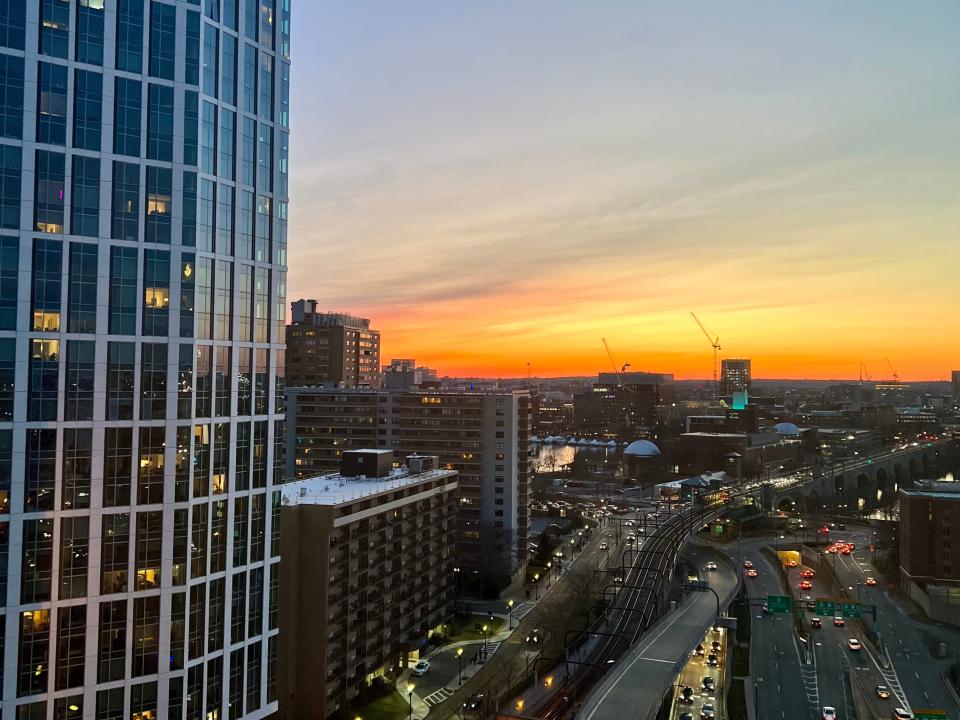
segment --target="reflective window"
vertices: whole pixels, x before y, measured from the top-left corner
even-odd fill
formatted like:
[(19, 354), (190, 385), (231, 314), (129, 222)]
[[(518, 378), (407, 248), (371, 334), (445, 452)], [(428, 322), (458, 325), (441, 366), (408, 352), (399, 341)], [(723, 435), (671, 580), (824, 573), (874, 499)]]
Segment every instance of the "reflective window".
[[(9, 422), (13, 420), (15, 392), (16, 348), (16, 338), (0, 338), (0, 422)], [(7, 508), (10, 474), (9, 460), (5, 452), (0, 448), (0, 513), (7, 513)]]
[[(260, 708), (261, 704), (261, 674), (262, 644), (258, 642), (247, 647), (247, 674), (246, 707), (248, 713)], [(253, 588), (253, 571), (251, 577), (251, 591)], [(262, 568), (258, 572), (262, 577)], [(253, 610), (251, 605), (251, 615), (253, 615)]]
[[(124, 720), (124, 687), (120, 687), (96, 692), (96, 720)], [(110, 603), (105, 603), (101, 605), (101, 617), (103, 610), (103, 606)]]
[(259, 95), (258, 104), (260, 117), (267, 120), (273, 120), (273, 57), (265, 52), (260, 52), (258, 88)]
[(243, 4), (243, 29), (245, 36), (252, 40), (256, 41), (257, 37), (258, 23), (259, 22), (258, 15), (259, 9), (258, 4), (258, 0), (242, 0)]
[[(127, 512), (117, 514), (107, 514), (102, 517), (101, 552), (101, 594), (109, 594), (119, 592), (127, 592), (130, 533), (130, 516)], [(100, 681), (120, 679), (112, 676), (107, 678), (101, 677)], [(122, 664), (120, 678), (122, 676)]]
[(185, 165), (197, 166), (198, 160), (199, 120), (199, 106), (198, 93), (191, 91), (184, 91), (184, 119), (183, 160)]
[(175, 74), (176, 11), (174, 7), (154, 0), (150, 4), (150, 45), (149, 72), (150, 76), (173, 81)]
[(60, 524), (61, 539), (60, 546), (60, 558), (59, 599), (79, 598), (86, 597), (88, 588), (89, 519), (85, 517), (63, 517)]
[(125, 506), (130, 504), (130, 494), (132, 465), (132, 428), (109, 428), (105, 429), (104, 456), (104, 491), (103, 506), (108, 507)]
[(63, 509), (79, 509), (88, 508), (90, 503), (92, 452), (92, 430), (88, 428), (64, 428), (64, 445), (62, 467), (62, 480), (61, 505)]
[(188, 10), (186, 18), (186, 43), (184, 77), (184, 82), (191, 85), (199, 85), (200, 58), (200, 17), (198, 12)]
[(205, 23), (203, 27), (203, 47), (201, 81), (202, 91), (206, 96), (217, 97), (218, 32), (216, 27)]
[[(209, 586), (208, 613), (208, 653), (223, 649), (224, 635), (224, 619), (226, 595), (225, 590), (225, 578), (221, 577), (210, 581)], [(217, 688), (212, 698), (208, 687), (208, 708), (213, 711), (219, 706), (221, 697), (219, 688), (220, 668), (211, 673), (208, 664), (208, 678), (211, 683), (216, 682)], [(212, 544), (217, 541), (216, 526), (211, 533)], [(216, 507), (225, 503), (214, 503), (214, 515), (216, 518)], [(215, 682), (212, 678), (218, 678)]]
[[(84, 666), (86, 631), (86, 605), (76, 605), (69, 607), (61, 607), (58, 611), (57, 651), (56, 656), (55, 690), (61, 690), (74, 687), (82, 687), (84, 680)], [(85, 522), (86, 518), (77, 518)]]
[(145, 238), (146, 242), (169, 244), (171, 240), (172, 188), (172, 169), (147, 166), (146, 171), (146, 203)]
[[(229, 713), (228, 717), (232, 720), (242, 717), (243, 707), (243, 681), (245, 673), (244, 648), (240, 647), (230, 653), (230, 659), (228, 701)], [(243, 623), (245, 619), (241, 617), (239, 622)]]
[[(38, 609), (20, 612), (20, 623), (17, 691), (18, 697), (46, 692), (49, 671), (50, 631), (50, 609)], [(52, 520), (36, 521), (38, 523), (49, 523), (52, 536)], [(26, 526), (30, 523), (24, 523), (24, 537), (27, 533)]]
[[(188, 658), (192, 660), (204, 654), (205, 636), (206, 585), (201, 583), (190, 587), (189, 617), (187, 642)], [(199, 682), (202, 683), (202, 673), (203, 667), (200, 663), (189, 670), (199, 669)], [(205, 511), (207, 506), (197, 506), (195, 510), (195, 519), (197, 510)], [(195, 679), (191, 676), (188, 686), (188, 692)], [(191, 701), (188, 697), (188, 717)], [(202, 685), (198, 688), (202, 697)], [(201, 717), (198, 713), (195, 717)]]
[(196, 349), (195, 380), (195, 395), (196, 399), (195, 410), (197, 417), (210, 417), (212, 408), (212, 348), (208, 345), (198, 345)]
[(55, 421), (57, 417), (60, 354), (59, 352), (60, 340), (32, 339), (30, 345), (28, 412), (28, 419), (34, 421)]
[(173, 88), (168, 86), (149, 84), (148, 93), (147, 158), (165, 161), (173, 161)]
[(78, 0), (77, 7), (77, 24), (75, 53), (77, 61), (98, 65), (103, 65), (104, 15), (104, 0)]
[(197, 173), (186, 171), (182, 174), (183, 194), (183, 210), (181, 243), (187, 247), (194, 247), (196, 243), (197, 221)]
[(139, 205), (140, 185), (139, 178), (140, 168), (137, 164), (114, 161), (113, 167), (111, 227), (111, 237), (115, 239), (132, 240), (138, 240), (139, 222)]
[(107, 406), (106, 410), (107, 420), (129, 420), (133, 418), (133, 402), (135, 359), (135, 343), (117, 342), (109, 342), (108, 346), (107, 369)]
[(220, 110), (220, 129), (218, 174), (222, 177), (231, 180), (235, 180), (234, 161), (234, 151), (236, 131), (235, 122), (235, 112), (225, 109)]
[(258, 39), (262, 46), (272, 50), (274, 45), (273, 39), (274, 31), (274, 4), (273, 0), (260, 0), (260, 23)]
[(0, 0), (0, 46), (18, 50), (25, 50), (26, 0)]
[[(245, 342), (250, 342), (252, 335), (253, 268), (249, 265), (238, 264), (237, 273), (237, 284), (234, 311), (237, 318), (237, 334), (236, 339)], [(250, 375), (249, 348), (245, 348), (248, 360), (244, 365), (243, 361), (239, 370), (239, 378), (243, 378), (245, 373), (248, 381), (245, 387), (240, 387), (239, 392), (246, 393), (249, 398), (251, 392)], [(241, 409), (237, 411), (242, 415), (250, 415), (249, 403), (241, 402)], [(241, 355), (241, 360), (246, 356)]]
[(216, 253), (233, 255), (233, 213), (235, 204), (234, 199), (234, 187), (226, 184), (222, 183), (218, 185), (217, 196), (216, 231)]
[(217, 109), (214, 104), (204, 101), (201, 108), (200, 135), (200, 170), (211, 175), (216, 174), (216, 153)]
[[(126, 651), (126, 634), (127, 600), (118, 600), (100, 603), (100, 616), (97, 682), (105, 682), (123, 679)], [(116, 515), (114, 516), (104, 516), (104, 530), (103, 541), (105, 553), (109, 544), (109, 551), (114, 552), (112, 539), (115, 535), (108, 535), (107, 531), (117, 533), (113, 518), (126, 518), (122, 532), (129, 533), (129, 515)], [(123, 708), (123, 688), (119, 688), (119, 702), (121, 713)], [(98, 718), (100, 715), (101, 698), (98, 692)], [(126, 563), (125, 555), (122, 559), (125, 569)], [(117, 592), (113, 589), (103, 592)]]
[(141, 131), (141, 81), (116, 76), (115, 80), (114, 143), (114, 153), (136, 157), (140, 157)]
[(0, 137), (16, 139), (22, 139), (24, 91), (24, 59), (0, 53)]
[(192, 415), (193, 381), (193, 349), (190, 344), (179, 345), (178, 360), (178, 417), (189, 419)]
[(253, 258), (254, 212), (254, 193), (246, 190), (237, 190), (237, 208), (235, 234), (236, 252), (236, 257), (249, 260)]
[[(141, 347), (141, 376), (140, 399), (141, 419), (148, 420), (164, 419), (166, 415), (166, 396), (167, 344), (145, 343)], [(141, 428), (141, 454), (140, 463), (141, 485), (150, 483), (150, 478), (159, 473), (159, 496), (149, 495), (151, 501), (144, 500), (142, 492), (140, 502), (162, 502), (163, 436), (164, 428), (160, 428)], [(151, 435), (148, 439), (158, 439), (160, 450), (158, 454), (151, 448), (144, 448), (144, 431), (160, 430), (159, 437), (155, 438)]]
[(193, 497), (203, 497), (209, 494), (210, 446), (210, 425), (194, 425), (194, 476)]
[[(191, 578), (201, 577), (207, 574), (208, 523), (207, 519), (208, 511), (208, 504), (198, 504), (192, 506), (192, 536), (191, 559)], [(192, 627), (190, 645), (190, 658), (203, 654), (202, 634), (199, 639), (199, 645), (195, 645), (195, 640), (192, 636)], [(202, 633), (202, 622), (199, 630)], [(195, 625), (191, 621), (191, 626)]]
[[(191, 440), (191, 426), (178, 426), (177, 430), (176, 449), (174, 475), (174, 502), (183, 502), (189, 499), (190, 476), (192, 455)], [(183, 370), (186, 365), (185, 355), (189, 354), (184, 350), (190, 350), (189, 346), (180, 346), (180, 377), (183, 378)], [(175, 579), (175, 584), (183, 584)], [(175, 529), (177, 526), (175, 518)]]
[(259, 124), (257, 159), (257, 187), (260, 192), (270, 192), (272, 189), (272, 158), (273, 136), (273, 128), (263, 123)]
[(251, 449), (251, 424), (248, 422), (241, 422), (236, 425), (235, 460), (235, 468), (234, 473), (236, 490), (248, 490), (250, 485)]
[(68, 299), (68, 332), (95, 333), (96, 327), (98, 276), (98, 252), (96, 243), (74, 243), (70, 244)]
[(93, 341), (68, 340), (67, 346), (66, 386), (65, 399), (65, 421), (88, 421), (93, 419), (93, 399), (95, 383), (95, 345)]
[(37, 142), (64, 145), (66, 140), (67, 94), (67, 70), (65, 66), (41, 62), (39, 65), (38, 82), (37, 133)]
[[(135, 600), (134, 615), (134, 677), (157, 673), (159, 615), (159, 597), (152, 597)], [(155, 681), (132, 686), (131, 691), (131, 719), (136, 720), (149, 720), (158, 717), (157, 685)]]
[(78, 148), (101, 151), (102, 96), (102, 77), (99, 73), (83, 70), (75, 70), (73, 147)]
[(20, 225), (21, 183), (21, 147), (0, 144), (0, 228), (11, 229), (18, 229)]
[[(55, 698), (53, 702), (55, 720), (81, 718), (83, 717), (83, 704), (84, 696), (81, 694)], [(43, 716), (44, 720), (46, 716), (45, 711)]]
[(224, 32), (222, 36), (221, 76), (220, 89), (220, 99), (232, 105), (236, 105), (237, 43), (237, 38)]
[(239, 172), (238, 182), (253, 187), (255, 180), (254, 172), (255, 162), (255, 144), (257, 140), (257, 122), (253, 119), (242, 115), (240, 123), (240, 133), (238, 150)]
[[(248, 508), (248, 497), (238, 497), (234, 501), (233, 550), (233, 567), (245, 565), (247, 561)], [(239, 628), (235, 628), (232, 634), (232, 642), (236, 642), (244, 639), (244, 612), (241, 605), (239, 618), (235, 618), (234, 625), (239, 624)], [(234, 576), (234, 589), (236, 592), (237, 578), (244, 578), (243, 574)], [(244, 583), (242, 581), (238, 584), (243, 587)]]
[(135, 335), (137, 331), (137, 279), (138, 252), (136, 248), (113, 246), (111, 251), (110, 305), (109, 312), (109, 333), (116, 335)]
[(34, 223), (36, 231), (51, 233), (62, 233), (64, 229), (64, 210), (65, 156), (61, 153), (37, 150), (36, 156), (34, 213)]
[(244, 43), (240, 71), (241, 90), (240, 105), (241, 109), (250, 113), (256, 113), (256, 87), (257, 65), (257, 50), (255, 46)]
[[(180, 337), (188, 338), (194, 335), (194, 302), (195, 280), (195, 263), (193, 254), (184, 253), (181, 257), (180, 276), (181, 296), (179, 313), (179, 333)], [(190, 417), (189, 412), (185, 415), (180, 417)]]
[(209, 251), (213, 250), (215, 207), (215, 181), (205, 178), (200, 179), (200, 190), (197, 220), (197, 246), (200, 250)]
[(69, 0), (40, 0), (40, 36), (39, 49), (42, 54), (65, 59), (68, 57), (68, 46), (70, 22), (70, 5)]
[(37, 238), (34, 242), (32, 278), (32, 320), (31, 329), (35, 331), (57, 332), (61, 328), (62, 242), (58, 240), (49, 240)]
[[(220, 260), (216, 264), (216, 270), (214, 304), (214, 335), (217, 340), (231, 340), (232, 316), (232, 262)], [(229, 407), (225, 410), (217, 410), (218, 415), (229, 415)], [(229, 366), (223, 369), (229, 379)], [(217, 352), (229, 350), (221, 347)]]
[(72, 194), (71, 217), (71, 230), (73, 234), (90, 237), (97, 237), (99, 233), (99, 220), (100, 160), (96, 158), (74, 155), (72, 161)]
[[(160, 587), (160, 578), (163, 532), (162, 524), (163, 515), (162, 511), (137, 512), (136, 548), (135, 552), (136, 590), (145, 590)], [(156, 672), (155, 666), (151, 672)]]
[[(21, 592), (20, 603), (25, 604), (51, 601), (53, 565), (53, 519), (42, 519), (40, 520), (27, 520), (23, 522), (23, 535), (21, 581)], [(31, 433), (42, 432), (56, 433), (54, 431), (31, 431)]]
[(169, 319), (170, 287), (170, 255), (168, 251), (152, 250), (146, 250), (144, 257), (144, 306), (143, 335), (164, 336), (168, 335)]
[(235, 31), (237, 30), (238, 13), (237, 0), (222, 0), (222, 15), (221, 20), (222, 24)]
[(143, 40), (143, 0), (117, 0), (117, 42), (116, 65), (118, 69), (140, 74), (142, 70)]

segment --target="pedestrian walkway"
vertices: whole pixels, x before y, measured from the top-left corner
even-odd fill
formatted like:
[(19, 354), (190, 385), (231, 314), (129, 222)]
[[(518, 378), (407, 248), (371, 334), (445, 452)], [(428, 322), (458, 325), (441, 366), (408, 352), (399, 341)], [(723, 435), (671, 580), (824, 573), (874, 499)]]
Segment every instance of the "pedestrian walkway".
[(429, 706), (434, 706), (442, 702), (454, 694), (455, 691), (444, 687), (423, 698), (424, 702)]

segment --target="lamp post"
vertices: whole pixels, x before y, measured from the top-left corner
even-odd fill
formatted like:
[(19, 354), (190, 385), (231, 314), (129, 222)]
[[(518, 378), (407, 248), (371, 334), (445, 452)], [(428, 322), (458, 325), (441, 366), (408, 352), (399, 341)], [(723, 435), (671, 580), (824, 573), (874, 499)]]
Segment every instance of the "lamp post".
[(462, 685), (463, 680), (462, 675), (462, 657), (464, 652), (463, 647), (458, 647), (456, 651), (456, 655), (458, 660), (458, 684)]
[(547, 571), (546, 573), (547, 589), (549, 589), (551, 584), (551, 573), (552, 561), (547, 561), (546, 566)]
[(486, 656), (487, 650), (487, 639), (488, 625), (484, 624), (482, 627), (484, 638), (483, 651), (483, 655)]
[(539, 573), (535, 573), (534, 577), (535, 585), (536, 599), (538, 602), (539, 598), (539, 581), (540, 577)]
[(412, 695), (415, 688), (414, 684), (412, 682), (407, 684), (408, 701), (409, 711), (409, 720), (412, 720)]
[(508, 630), (513, 630), (512, 617), (512, 612), (514, 604), (514, 600), (511, 599), (506, 602), (508, 609)]

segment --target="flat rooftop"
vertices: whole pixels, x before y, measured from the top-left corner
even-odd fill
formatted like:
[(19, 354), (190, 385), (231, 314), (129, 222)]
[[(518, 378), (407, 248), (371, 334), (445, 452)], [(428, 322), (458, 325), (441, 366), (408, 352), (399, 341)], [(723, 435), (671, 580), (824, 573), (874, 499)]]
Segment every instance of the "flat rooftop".
[(456, 476), (456, 471), (443, 469), (432, 470), (420, 473), (413, 473), (403, 468), (397, 468), (388, 476), (377, 478), (346, 477), (336, 473), (331, 473), (286, 483), (281, 487), (281, 505), (318, 505), (333, 506), (351, 502), (431, 480)]

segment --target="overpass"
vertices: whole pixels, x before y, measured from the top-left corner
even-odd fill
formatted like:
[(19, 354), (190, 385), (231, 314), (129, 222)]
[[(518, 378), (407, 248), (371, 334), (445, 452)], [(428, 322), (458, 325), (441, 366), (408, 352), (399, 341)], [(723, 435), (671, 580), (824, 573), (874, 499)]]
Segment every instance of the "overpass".
[(840, 460), (824, 464), (796, 479), (775, 479), (759, 484), (759, 498), (764, 507), (813, 511), (824, 505), (845, 505), (854, 510), (870, 510), (889, 503), (898, 490), (908, 486), (917, 480), (939, 477), (960, 467), (960, 439), (948, 438), (934, 441), (913, 444), (867, 456)]

